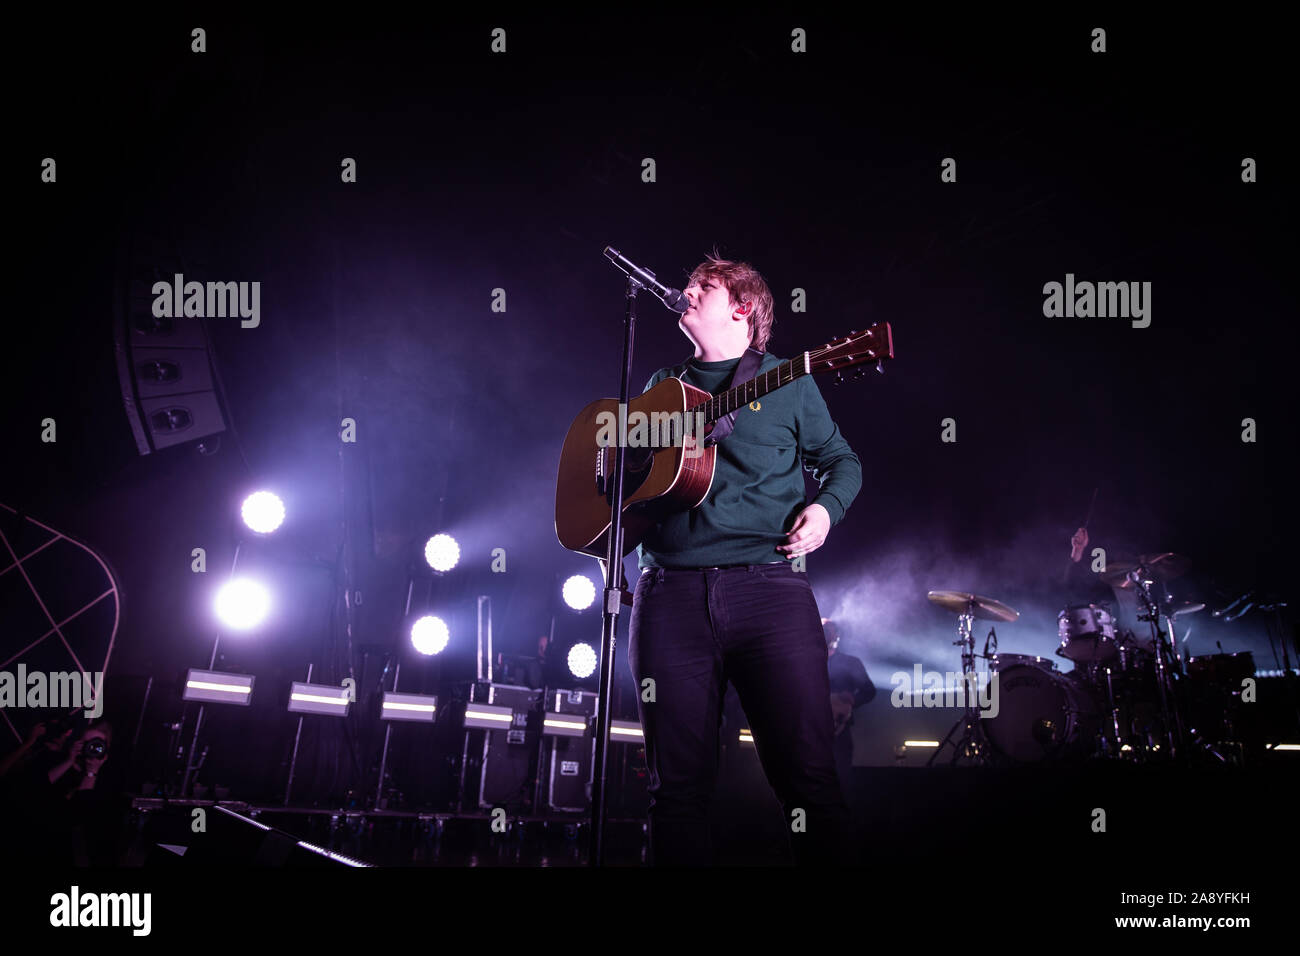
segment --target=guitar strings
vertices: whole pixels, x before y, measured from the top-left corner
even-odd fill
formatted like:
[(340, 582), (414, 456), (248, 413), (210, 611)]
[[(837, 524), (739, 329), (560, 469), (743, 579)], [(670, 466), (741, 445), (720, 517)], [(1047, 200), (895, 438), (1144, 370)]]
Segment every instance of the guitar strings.
[[(796, 368), (795, 360), (791, 359), (764, 373), (721, 394), (690, 408), (687, 419), (702, 411), (706, 414), (706, 421), (715, 421), (740, 406), (758, 398), (804, 374), (802, 363)], [(674, 444), (683, 437), (675, 422), (672, 428)], [(777, 375), (776, 386), (771, 385), (770, 376)], [(753, 400), (745, 397), (751, 390), (753, 394)], [(819, 353), (825, 349), (814, 350)]]
[[(686, 420), (680, 424), (673, 422), (670, 428), (672, 436), (671, 441), (675, 444), (684, 438), (685, 425), (696, 413), (705, 412), (706, 422), (713, 422), (734, 410), (806, 374), (811, 370), (812, 364), (824, 354), (844, 347), (845, 342), (839, 345), (829, 344), (820, 348), (811, 350), (780, 364), (775, 368), (688, 409)], [(776, 386), (772, 385), (769, 379), (775, 373), (777, 377)], [(751, 389), (754, 396), (751, 400), (746, 397)]]

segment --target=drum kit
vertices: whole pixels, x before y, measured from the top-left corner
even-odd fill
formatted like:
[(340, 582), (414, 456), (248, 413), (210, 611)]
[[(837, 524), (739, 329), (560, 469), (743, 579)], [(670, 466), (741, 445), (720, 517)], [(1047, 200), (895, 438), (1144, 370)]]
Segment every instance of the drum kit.
[[(959, 616), (956, 645), (961, 646), (963, 686), (981, 693), (964, 693), (965, 710), (928, 762), (932, 765), (946, 746), (953, 746), (952, 764), (964, 759), (979, 764), (1017, 764), (1094, 759), (1146, 762), (1203, 759), (1220, 763), (1243, 763), (1241, 692), (1246, 681), (1256, 673), (1250, 652), (1194, 658), (1180, 655), (1177, 637), (1181, 619), (1204, 609), (1204, 604), (1175, 603), (1163, 585), (1189, 571), (1189, 559), (1166, 552), (1110, 563), (1100, 577), (1108, 586), (1135, 595), (1138, 620), (1149, 634), (1117, 629), (1110, 608), (1102, 603), (1066, 606), (1058, 615), (1058, 656), (1073, 663), (1073, 669), (1063, 673), (1049, 657), (998, 653), (996, 631), (991, 628), (982, 654), (975, 653), (974, 621), (1015, 622), (1020, 613), (998, 600), (966, 592), (929, 591), (930, 602)], [(978, 701), (997, 701), (985, 714)], [(986, 673), (975, 669), (980, 659), (987, 662)]]

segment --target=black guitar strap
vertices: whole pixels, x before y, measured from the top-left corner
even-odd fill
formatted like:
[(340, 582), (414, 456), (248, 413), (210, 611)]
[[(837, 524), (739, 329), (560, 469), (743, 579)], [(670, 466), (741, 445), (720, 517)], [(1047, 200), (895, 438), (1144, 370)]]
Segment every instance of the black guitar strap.
[[(753, 378), (760, 366), (765, 353), (751, 347), (745, 351), (723, 391), (733, 388)], [(715, 422), (712, 430), (704, 442), (705, 447), (716, 444), (729, 435), (734, 427), (737, 410), (734, 410)]]

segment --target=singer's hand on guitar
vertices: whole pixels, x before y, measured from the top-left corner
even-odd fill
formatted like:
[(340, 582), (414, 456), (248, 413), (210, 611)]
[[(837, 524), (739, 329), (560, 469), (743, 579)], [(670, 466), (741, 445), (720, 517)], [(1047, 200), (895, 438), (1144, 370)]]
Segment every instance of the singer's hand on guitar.
[(825, 507), (815, 503), (809, 505), (800, 513), (791, 529), (787, 534), (787, 543), (777, 546), (776, 550), (791, 558), (811, 553), (823, 545), (829, 533), (831, 525), (829, 514)]

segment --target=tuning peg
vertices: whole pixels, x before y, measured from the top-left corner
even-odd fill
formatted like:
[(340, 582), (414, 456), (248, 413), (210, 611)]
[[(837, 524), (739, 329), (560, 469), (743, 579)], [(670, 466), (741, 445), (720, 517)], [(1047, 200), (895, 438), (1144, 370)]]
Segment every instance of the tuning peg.
[(881, 374), (884, 374), (883, 358), (877, 361), (875, 367), (876, 371)]

